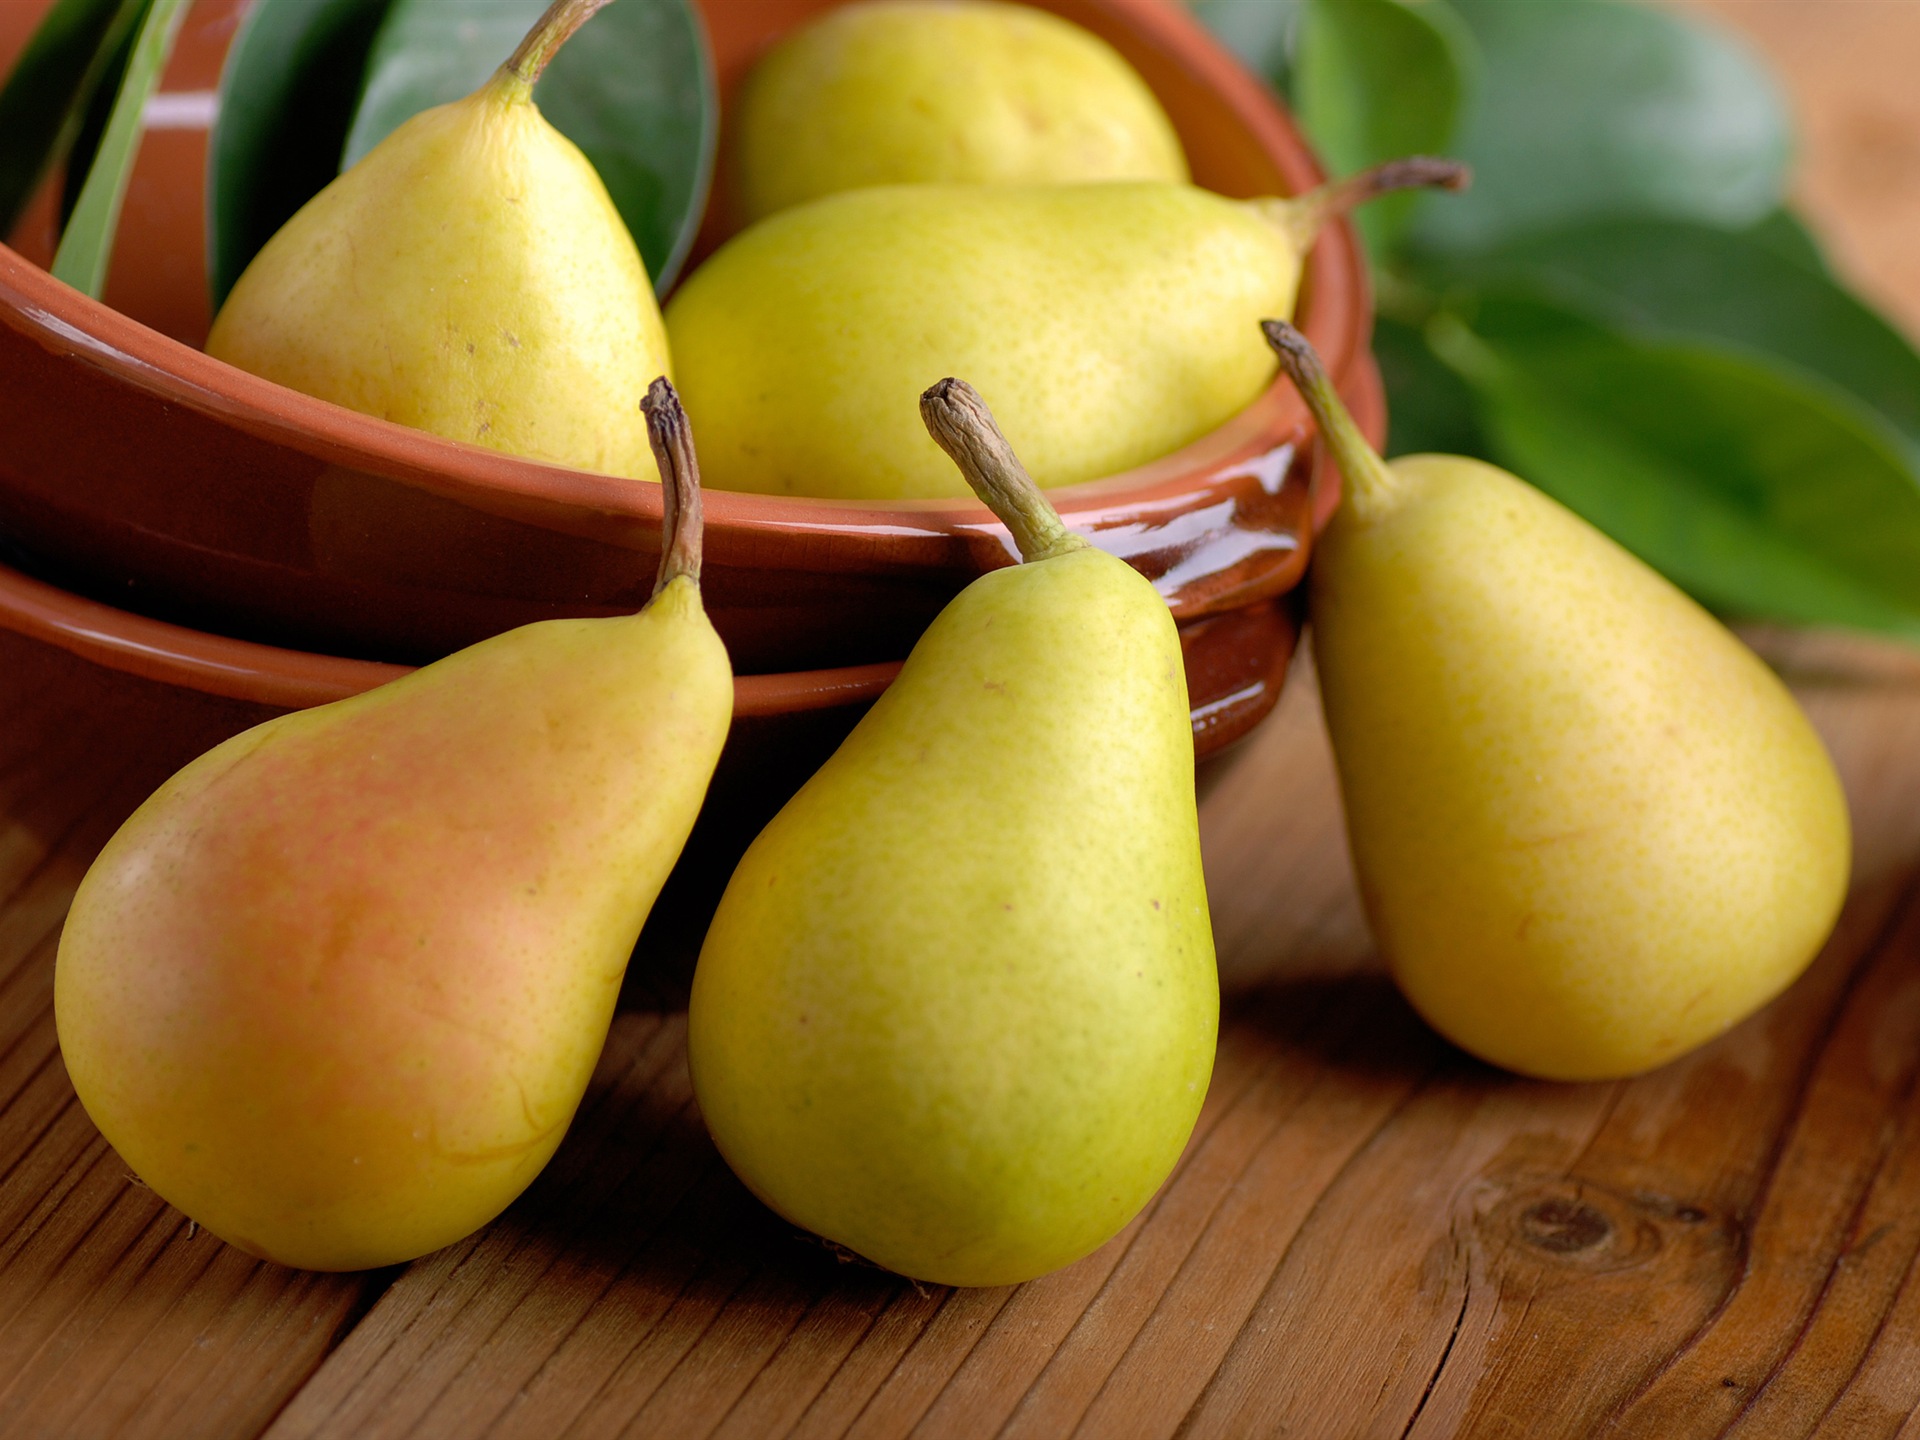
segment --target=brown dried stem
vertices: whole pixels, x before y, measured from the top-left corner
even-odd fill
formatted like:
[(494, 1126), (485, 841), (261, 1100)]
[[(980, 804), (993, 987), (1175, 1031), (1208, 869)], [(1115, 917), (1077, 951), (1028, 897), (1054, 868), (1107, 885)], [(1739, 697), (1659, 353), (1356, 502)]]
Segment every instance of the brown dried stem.
[(553, 57), (575, 32), (612, 0), (555, 0), (529, 31), (502, 69), (522, 83), (529, 93)]
[(654, 380), (641, 404), (647, 420), (650, 444), (661, 474), (663, 490), (663, 551), (653, 593), (656, 597), (673, 579), (684, 575), (698, 585), (702, 562), (703, 518), (697, 458), (688, 417), (671, 383), (663, 376)]
[(1345, 482), (1344, 505), (1364, 520), (1390, 509), (1400, 484), (1360, 431), (1345, 405), (1341, 402), (1317, 352), (1303, 334), (1282, 320), (1261, 321), (1261, 329), (1314, 417), (1323, 443), (1327, 445)]
[(1379, 196), (1408, 189), (1435, 188), (1459, 192), (1471, 185), (1472, 169), (1462, 162), (1436, 157), (1414, 156), (1391, 160), (1322, 185), (1302, 195), (1278, 202), (1275, 208), (1283, 225), (1301, 250), (1308, 248), (1326, 223)]
[(924, 423), (935, 441), (952, 458), (975, 493), (1009, 529), (1024, 561), (1031, 562), (1084, 547), (1087, 542), (1070, 532), (1013, 451), (980, 395), (964, 381), (947, 377), (924, 392), (919, 403)]

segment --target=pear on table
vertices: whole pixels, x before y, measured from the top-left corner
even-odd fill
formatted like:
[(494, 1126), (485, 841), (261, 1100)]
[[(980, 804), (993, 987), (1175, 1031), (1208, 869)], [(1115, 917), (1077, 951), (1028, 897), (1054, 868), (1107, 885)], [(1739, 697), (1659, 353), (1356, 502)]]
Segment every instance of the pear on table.
[(965, 484), (914, 420), (912, 397), (941, 375), (969, 375), (1038, 482), (1048, 488), (1099, 478), (1157, 459), (1215, 429), (1250, 404), (1273, 379), (1275, 367), (1254, 326), (1263, 315), (1292, 313), (1304, 256), (1323, 223), (1369, 196), (1412, 185), (1461, 186), (1466, 171), (1454, 162), (1412, 159), (1380, 167), (1293, 199), (1234, 201), (1185, 184), (1143, 182), (1072, 185), (901, 185), (848, 191), (780, 212), (734, 238), (687, 280), (666, 308), (679, 385), (705, 428), (704, 472), (714, 488), (863, 499), (965, 497)]
[(1580, 1080), (1628, 1075), (1660, 1064), (1724, 1031), (1787, 987), (1829, 935), (1848, 883), (1851, 832), (1843, 793), (1819, 739), (1782, 683), (1714, 618), (1643, 563), (1532, 486), (1477, 460), (1432, 454), (1383, 462), (1357, 433), (1306, 340), (1276, 321), (1265, 329), (1316, 417), (1344, 478), (1347, 495), (1315, 550), (1310, 575), (1314, 648), (1362, 895), (1376, 941), (1411, 1003), (1443, 1034), (1486, 1060), (1533, 1075)]
[(1116, 180), (1187, 181), (1188, 167), (1173, 125), (1144, 81), (1108, 43), (1049, 11), (992, 0), (869, 0), (836, 8), (792, 32), (755, 64), (740, 95), (733, 148), (734, 187), (744, 221), (842, 190), (894, 183), (1062, 183)]
[(1023, 563), (979, 577), (936, 617), (895, 681), (837, 752), (759, 835), (732, 877), (699, 958), (690, 1004), (689, 1057), (696, 1094), (717, 1146), (746, 1184), (781, 1215), (883, 1266), (926, 1281), (976, 1286), (1020, 1282), (1080, 1258), (1119, 1231), (1153, 1195), (1183, 1150), (1209, 1083), (1219, 994), (1198, 845), (1191, 725), (1179, 639), (1165, 602), (1135, 570), (1070, 534), (1019, 465), (971, 390), (947, 380), (925, 396), (926, 422), (1018, 542)]
[(531, 93), (548, 60), (607, 0), (556, 0), (508, 62), (474, 95), (412, 117), (299, 211), (254, 258), (223, 305), (207, 342), (208, 353), (269, 380), (354, 410), (506, 453), (618, 476), (659, 479), (634, 398), (649, 377), (671, 373), (663, 322), (640, 254), (591, 163), (540, 115)]
[(623, 972), (644, 920), (696, 817), (730, 723), (733, 686), (724, 648), (700, 605), (700, 497), (683, 413), (663, 380), (646, 402), (668, 476), (665, 554), (653, 598), (633, 617), (544, 621), (490, 639), (362, 696), (272, 720), (222, 744), (167, 781), (116, 833), (80, 885), (57, 954), (55, 1006), (63, 1058), (86, 1111), (129, 1166), (159, 1194), (220, 1237), (256, 1255), (312, 1269), (357, 1269), (405, 1261), (461, 1238), (500, 1212), (546, 1165), (569, 1125), (606, 1037)]

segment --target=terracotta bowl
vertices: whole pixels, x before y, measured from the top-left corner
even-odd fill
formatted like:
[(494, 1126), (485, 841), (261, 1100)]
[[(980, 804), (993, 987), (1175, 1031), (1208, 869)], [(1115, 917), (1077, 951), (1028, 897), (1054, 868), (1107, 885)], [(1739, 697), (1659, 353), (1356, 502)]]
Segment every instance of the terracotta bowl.
[[(775, 812), (826, 759), (900, 668), (894, 663), (736, 678), (733, 725), (700, 818), (649, 922), (649, 947), (691, 954), (741, 854)], [(286, 710), (313, 706), (362, 692), (407, 673), (405, 666), (300, 652), (199, 632), (76, 596), (0, 564), (0, 626), (112, 669), (180, 687)], [(1197, 757), (1216, 755), (1266, 713), (1279, 694), (1298, 633), (1292, 601), (1284, 597), (1204, 621), (1183, 632)], [(1259, 655), (1263, 669), (1254, 684), (1244, 684), (1247, 655)]]
[[(202, 212), (207, 102), (245, 0), (196, 0), (165, 82), (164, 127), (146, 134), (104, 306), (57, 284), (23, 254), (0, 248), (0, 529), (16, 562), (67, 588), (220, 634), (369, 660), (417, 661), (533, 618), (629, 611), (649, 593), (657, 557), (661, 502), (657, 486), (545, 466), (438, 439), (304, 397), (215, 362), (194, 349), (207, 327)], [(936, 610), (973, 575), (1010, 557), (1008, 537), (981, 506), (944, 501), (873, 504), (710, 493), (706, 585), (709, 606), (742, 672), (787, 672), (899, 659)], [(1298, 582), (1314, 524), (1335, 498), (1309, 474), (1309, 420), (1291, 388), (1280, 382), (1219, 431), (1139, 471), (1052, 492), (1068, 522), (1154, 579), (1185, 629), (1271, 602)], [(1322, 178), (1305, 144), (1270, 95), (1171, 0), (1042, 0), (1108, 38), (1142, 71), (1178, 125), (1199, 182), (1232, 195), (1298, 192)], [(1377, 434), (1383, 413), (1368, 392), (1369, 295), (1353, 232), (1334, 226), (1311, 257), (1299, 320)], [(704, 0), (725, 92), (769, 40), (832, 0)], [(16, 44), (48, 0), (13, 0), (3, 21)], [(1269, 657), (1249, 648), (1238, 658), (1238, 689), (1261, 686)], [(15, 240), (32, 254), (36, 230), (29, 224)]]

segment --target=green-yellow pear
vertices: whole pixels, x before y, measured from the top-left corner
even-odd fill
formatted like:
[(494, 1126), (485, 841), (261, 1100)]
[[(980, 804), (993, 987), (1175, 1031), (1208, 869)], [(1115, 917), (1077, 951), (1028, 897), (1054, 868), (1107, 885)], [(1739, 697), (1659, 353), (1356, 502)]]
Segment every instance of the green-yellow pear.
[(63, 1058), (82, 1103), (109, 1142), (152, 1189), (230, 1244), (288, 1265), (337, 1271), (399, 1263), (457, 1240), (499, 1213), (541, 1170), (565, 1134), (605, 1040), (624, 968), (648, 912), (694, 821), (729, 726), (732, 692), (727, 656), (700, 605), (698, 492), (683, 418), (663, 380), (649, 398), (670, 480), (666, 548), (654, 597), (633, 617), (547, 621), (499, 635), (362, 696), (272, 720), (225, 742), (172, 777), (115, 834), (81, 883), (58, 950), (54, 1004)]
[(883, 1266), (922, 1280), (966, 1286), (1018, 1283), (1082, 1257), (1124, 1227), (1167, 1177), (1190, 1133), (1210, 1079), (1219, 999), (1198, 842), (1190, 719), (1179, 641), (1163, 599), (1130, 567), (1070, 534), (1022, 471), (974, 393), (949, 380), (927, 394), (927, 420), (1013, 535), (1024, 562), (978, 578), (934, 620), (896, 680), (842, 746), (755, 840), (730, 881), (699, 958), (690, 1005), (689, 1056), (696, 1095), (718, 1147), (748, 1187), (783, 1216)]
[(734, 188), (744, 222), (838, 191), (896, 183), (1053, 183), (1112, 180), (1187, 180), (1187, 162), (1171, 123), (1145, 82), (1107, 42), (1051, 13), (997, 0), (868, 0), (831, 11), (793, 32), (757, 63), (742, 91), (734, 126)]
[(574, 145), (547, 123), (532, 100), (533, 85), (560, 44), (609, 0), (556, 0), (510, 60), (473, 96), (415, 115), (305, 206), (269, 241), (244, 272), (213, 323), (208, 353), (280, 384), (361, 412), (511, 454), (612, 475), (658, 479), (637, 401), (651, 377), (671, 373), (663, 322), (639, 252), (593, 167)]
[(1316, 416), (1346, 482), (1346, 497), (1312, 557), (1311, 604), (1315, 651), (1361, 890), (1374, 937), (1411, 1003), (1443, 1034), (1486, 1060), (1527, 1074), (1560, 1079), (1614, 1078), (1654, 1067), (1718, 1035), (1778, 994), (1804, 969), (1829, 933), (1848, 885), (1850, 842), (1846, 801), (1821, 743), (1784, 685), (1720, 624), (1659, 575), (1562, 506), (1505, 472), (1469, 458), (1424, 454), (1382, 463), (1347, 417), (1309, 345), (1287, 326), (1267, 330)]
[(914, 420), (912, 397), (943, 375), (966, 374), (985, 397), (1037, 481), (1046, 488), (1099, 478), (1150, 461), (1209, 432), (1249, 405), (1272, 379), (1275, 366), (1255, 327), (1262, 315), (1291, 312), (1305, 250), (1325, 218), (1372, 194), (1408, 184), (1462, 184), (1462, 168), (1444, 161), (1401, 161), (1291, 200), (1232, 201), (1190, 186), (1157, 182), (1063, 186), (900, 185), (845, 192), (779, 213), (734, 238), (692, 276), (668, 305), (667, 322), (683, 394), (703, 425), (705, 477), (713, 488), (862, 499), (965, 496), (966, 485)]

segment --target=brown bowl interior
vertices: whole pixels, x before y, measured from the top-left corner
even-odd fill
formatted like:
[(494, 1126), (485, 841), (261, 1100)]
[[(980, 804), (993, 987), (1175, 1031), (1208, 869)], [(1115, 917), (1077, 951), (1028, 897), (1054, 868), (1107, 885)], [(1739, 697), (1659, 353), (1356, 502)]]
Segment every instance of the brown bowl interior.
[[(0, 257), (0, 527), (16, 560), (64, 586), (206, 630), (350, 657), (416, 662), (512, 625), (555, 615), (620, 613), (644, 601), (658, 557), (658, 487), (536, 464), (433, 438), (298, 395), (223, 366), (189, 347), (205, 330), (203, 187), (206, 134), (189, 126), (147, 133), (104, 308), (76, 295), (12, 253)], [(742, 671), (781, 672), (897, 659), (942, 604), (977, 572), (1011, 558), (1005, 534), (982, 507), (945, 501), (872, 505), (714, 493), (708, 500), (708, 604)], [(1291, 388), (1277, 384), (1238, 418), (1182, 451), (1129, 474), (1053, 492), (1067, 521), (1153, 578), (1184, 625), (1270, 600), (1298, 583), (1314, 521), (1333, 502), (1330, 488), (1316, 499), (1304, 453), (1310, 425)], [(1179, 7), (1160, 0), (1047, 0), (1050, 6), (1106, 36), (1139, 67), (1173, 115), (1201, 182), (1235, 195), (1298, 191), (1320, 178), (1312, 157), (1276, 103)], [(1359, 385), (1370, 311), (1354, 235), (1341, 225), (1325, 236), (1310, 262), (1300, 321), (1349, 390)], [(706, 0), (722, 83), (731, 85), (766, 41), (827, 0)], [(174, 95), (210, 91), (244, 0), (196, 0), (164, 85)], [(5, 7), (15, 40), (47, 0)]]

